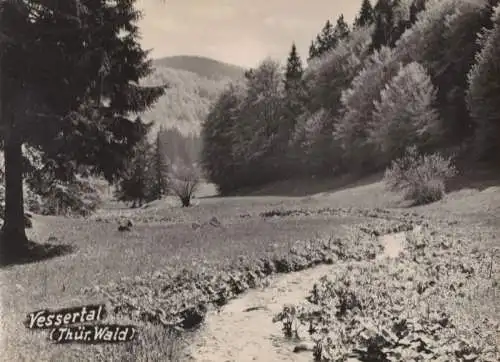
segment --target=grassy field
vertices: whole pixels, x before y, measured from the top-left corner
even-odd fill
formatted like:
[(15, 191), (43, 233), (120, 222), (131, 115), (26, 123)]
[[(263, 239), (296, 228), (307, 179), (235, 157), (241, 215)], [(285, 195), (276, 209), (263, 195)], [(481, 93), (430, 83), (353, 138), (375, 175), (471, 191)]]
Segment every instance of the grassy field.
[[(111, 355), (121, 353), (117, 359), (135, 360), (141, 356), (161, 361), (175, 348), (170, 335), (160, 328), (148, 325), (143, 332), (143, 339), (132, 347), (58, 346), (47, 343), (44, 332), (33, 332), (26, 330), (22, 323), (27, 313), (44, 308), (56, 308), (105, 301), (98, 293), (82, 293), (83, 289), (120, 281), (124, 278), (148, 280), (157, 272), (170, 276), (176, 273), (216, 273), (239, 266), (252, 266), (258, 259), (286, 257), (298, 241), (307, 244), (308, 240), (325, 240), (332, 237), (343, 238), (352, 226), (388, 222), (380, 209), (391, 209), (390, 214), (402, 219), (411, 212), (429, 220), (445, 219), (460, 226), (464, 238), (474, 238), (470, 242), (480, 249), (489, 250), (500, 246), (500, 188), (488, 183), (488, 187), (456, 188), (446, 199), (428, 206), (407, 209), (397, 196), (385, 192), (382, 183), (375, 178), (349, 185), (341, 182), (328, 188), (325, 182), (312, 183), (314, 193), (297, 192), (298, 184), (290, 185), (290, 189), (295, 190), (295, 196), (272, 196), (272, 187), (252, 196), (239, 196), (224, 198), (212, 197), (210, 187), (206, 187), (196, 200), (192, 208), (182, 209), (172, 200), (157, 201), (140, 209), (131, 210), (119, 205), (109, 205), (88, 219), (34, 216), (34, 228), (28, 231), (33, 241), (68, 244), (76, 249), (71, 254), (36, 263), (5, 267), (0, 271), (2, 304), (1, 323), (2, 339), (1, 360), (17, 361), (90, 360), (109, 360)], [(117, 222), (125, 217), (134, 223), (131, 233), (117, 232)], [(276, 217), (263, 217), (262, 213), (275, 210)], [(284, 217), (286, 210), (298, 210), (302, 212)], [(336, 209), (329, 212), (312, 212), (325, 208)], [(488, 300), (492, 307), (498, 300)], [(155, 347), (159, 354), (155, 357), (152, 351)], [(219, 222), (209, 224), (214, 217)], [(284, 191), (283, 184), (277, 188)]]

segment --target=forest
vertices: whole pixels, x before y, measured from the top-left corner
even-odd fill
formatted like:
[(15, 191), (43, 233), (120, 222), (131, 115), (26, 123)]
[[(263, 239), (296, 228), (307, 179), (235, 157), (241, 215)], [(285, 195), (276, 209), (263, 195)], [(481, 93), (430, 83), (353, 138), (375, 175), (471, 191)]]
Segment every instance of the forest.
[[(115, 158), (115, 164), (87, 167), (82, 159), (72, 172), (79, 180), (58, 169), (68, 157), (58, 150), (55, 157), (33, 143), (23, 143), (25, 164), (24, 193), (26, 207), (32, 211), (50, 214), (76, 213), (85, 215), (98, 207), (104, 167), (118, 171), (117, 177), (104, 176), (115, 186), (117, 199), (136, 205), (163, 197), (173, 168), (184, 169), (182, 176), (214, 183), (222, 195), (287, 179), (310, 177), (330, 178), (347, 174), (362, 176), (387, 169), (404, 155), (417, 159), (433, 154), (426, 167), (441, 169), (433, 173), (455, 174), (447, 167), (452, 160), (459, 170), (480, 163), (496, 168), (499, 160), (500, 114), (499, 70), (497, 66), (500, 21), (497, 0), (466, 1), (462, 0), (380, 0), (373, 4), (365, 0), (352, 24), (348, 24), (341, 14), (334, 22), (328, 19), (310, 45), (308, 59), (302, 60), (293, 42), (285, 65), (274, 59), (264, 59), (258, 67), (247, 70), (242, 78), (210, 79), (188, 71), (158, 66), (140, 74), (143, 89), (164, 89), (146, 107), (133, 104), (140, 116), (136, 119), (143, 136), (137, 134), (137, 144)], [(444, 186), (439, 180), (438, 193), (442, 194)], [(51, 164), (44, 163), (43, 157), (52, 159)], [(101, 98), (109, 91), (103, 88)]]
[[(318, 36), (311, 40), (307, 60), (292, 42), (286, 63), (266, 58), (256, 68), (243, 70), (242, 80), (206, 78), (196, 61), (190, 72), (159, 68), (141, 46), (137, 0), (0, 0), (0, 249), (1, 329), (0, 361), (231, 361), (244, 355), (248, 360), (361, 361), (499, 361), (500, 199), (499, 175), (500, 145), (500, 0), (364, 0), (352, 24), (341, 15), (318, 26)], [(106, 323), (137, 326), (139, 333), (131, 343), (99, 344), (94, 340), (68, 344), (51, 343), (46, 339), (62, 330), (33, 331), (22, 324), (32, 312), (98, 304), (106, 305)], [(212, 62), (206, 73), (221, 66)]]
[(348, 174), (364, 175), (383, 170), (405, 154), (408, 147), (416, 148), (417, 154), (435, 154), (452, 157), (458, 167), (481, 162), (498, 167), (500, 138), (500, 72), (498, 68), (500, 33), (500, 12), (497, 1), (429, 0), (379, 0), (373, 5), (369, 0), (365, 0), (353, 24), (348, 24), (341, 14), (336, 21), (327, 21), (310, 46), (308, 60), (302, 61), (293, 43), (285, 66), (273, 59), (264, 59), (257, 68), (247, 71), (245, 81), (232, 83), (220, 96), (203, 124), (202, 136), (203, 142), (202, 163), (210, 180), (215, 183), (223, 194), (280, 180), (311, 175), (326, 177)]

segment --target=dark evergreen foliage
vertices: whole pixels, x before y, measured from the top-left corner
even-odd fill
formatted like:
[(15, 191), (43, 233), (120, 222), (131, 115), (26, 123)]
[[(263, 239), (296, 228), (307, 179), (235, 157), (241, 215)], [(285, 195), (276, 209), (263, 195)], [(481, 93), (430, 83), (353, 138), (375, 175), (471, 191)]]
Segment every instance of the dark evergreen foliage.
[(317, 35), (316, 40), (311, 43), (309, 50), (309, 60), (313, 59), (322, 55), (333, 49), (337, 46), (338, 42), (344, 39), (348, 36), (350, 31), (349, 26), (346, 22), (342, 13), (338, 18), (335, 27), (328, 19), (326, 22), (320, 33)]
[(130, 202), (132, 203), (132, 207), (142, 206), (144, 202), (152, 200), (151, 195), (151, 186), (154, 185), (154, 176), (155, 176), (152, 163), (154, 156), (152, 145), (147, 142), (147, 139), (142, 139), (134, 148), (133, 156), (127, 161), (126, 170), (122, 175), (117, 188), (116, 196), (119, 201)]
[(168, 193), (168, 179), (169, 175), (170, 161), (167, 155), (166, 146), (165, 142), (162, 136), (163, 129), (161, 128), (156, 135), (153, 147), (152, 158), (152, 184), (149, 191), (151, 199), (160, 199)]
[(318, 56), (318, 49), (317, 49), (315, 41), (313, 40), (310, 45), (309, 48), (308, 56), (308, 60), (310, 60)]
[(409, 22), (412, 26), (417, 20), (417, 16), (421, 11), (425, 10), (426, 0), (413, 0), (410, 6)]
[(372, 49), (377, 50), (384, 46), (393, 46), (402, 33), (400, 29), (398, 29), (398, 25), (395, 21), (395, 8), (398, 4), (399, 0), (378, 0), (374, 8), (375, 27), (372, 39)]
[(334, 32), (334, 28), (330, 20), (327, 20), (319, 35), (317, 39), (318, 48), (319, 56), (335, 46), (337, 42)]
[(350, 31), (349, 26), (345, 20), (343, 15), (341, 14), (337, 20), (336, 25), (334, 29), (334, 39), (335, 37), (337, 43), (335, 45), (341, 40), (345, 39), (348, 36)]
[(285, 74), (284, 111), (284, 121), (281, 126), (278, 134), (280, 138), (279, 143), (281, 158), (282, 160), (280, 170), (282, 173), (291, 175), (296, 171), (294, 167), (293, 155), (289, 152), (289, 142), (296, 127), (298, 118), (303, 114), (306, 108), (307, 97), (304, 79), (304, 71), (301, 60), (294, 43), (292, 46), (287, 62)]
[(25, 242), (22, 184), (22, 145), (26, 144), (40, 151), (45, 162), (52, 165), (54, 176), (63, 180), (72, 179), (80, 165), (88, 165), (92, 172), (103, 174), (110, 182), (118, 178), (134, 145), (142, 139), (146, 131), (143, 125), (128, 118), (130, 113), (145, 111), (164, 92), (163, 87), (141, 87), (137, 82), (152, 70), (147, 52), (140, 48), (137, 21), (141, 17), (132, 0), (114, 2), (102, 0), (34, 1), (11, 0), (0, 3), (0, 116), (0, 139), (5, 153), (6, 189), (6, 217), (2, 232), (2, 246), (22, 249)]
[(374, 12), (373, 7), (370, 1), (371, 0), (363, 0), (359, 13), (356, 17), (354, 23), (354, 27), (360, 27), (372, 25), (374, 21)]
[(287, 61), (285, 76), (285, 90), (288, 92), (293, 90), (302, 79), (303, 71), (302, 63), (296, 47), (295, 43), (293, 43)]

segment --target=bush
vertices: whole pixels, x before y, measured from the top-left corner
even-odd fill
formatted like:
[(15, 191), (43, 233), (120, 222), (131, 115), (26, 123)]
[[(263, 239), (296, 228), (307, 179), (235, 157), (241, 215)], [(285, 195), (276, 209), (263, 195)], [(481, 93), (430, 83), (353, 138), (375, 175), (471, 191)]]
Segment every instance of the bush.
[(88, 180), (82, 178), (78, 178), (70, 183), (64, 183), (57, 181), (53, 181), (52, 185), (47, 190), (43, 190), (41, 197), (41, 203), (38, 209), (32, 211), (45, 215), (85, 216), (87, 216), (96, 210), (101, 203), (101, 199), (94, 185)]
[(29, 186), (26, 182), (23, 184), (24, 192), (24, 198), (25, 210), (28, 211), (36, 213), (40, 213), (43, 203), (43, 198), (32, 189)]
[(421, 155), (415, 146), (407, 147), (404, 156), (392, 162), (391, 166), (386, 170), (384, 180), (388, 189), (394, 192), (403, 192), (405, 200), (411, 200), (417, 205), (425, 204), (437, 201), (443, 198), (445, 193), (445, 181), (456, 174), (456, 170), (452, 163), (451, 158), (446, 158), (439, 154)]
[(200, 180), (200, 176), (198, 171), (194, 167), (190, 166), (176, 166), (178, 167), (173, 167), (169, 181), (169, 185), (168, 186), (169, 190), (179, 198), (181, 202), (183, 207), (187, 207), (191, 206), (191, 200), (199, 185)]

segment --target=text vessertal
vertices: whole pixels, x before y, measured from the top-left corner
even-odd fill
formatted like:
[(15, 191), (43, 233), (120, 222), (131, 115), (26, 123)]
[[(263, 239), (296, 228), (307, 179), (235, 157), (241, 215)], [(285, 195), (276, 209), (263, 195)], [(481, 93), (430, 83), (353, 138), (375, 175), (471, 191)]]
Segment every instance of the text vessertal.
[(132, 325), (104, 324), (96, 324), (97, 321), (102, 321), (106, 315), (105, 305), (88, 305), (85, 306), (55, 310), (40, 310), (28, 314), (24, 323), (27, 328), (32, 329), (50, 329), (48, 334), (49, 340), (58, 343), (68, 343), (72, 342), (87, 343), (91, 344), (96, 343), (112, 343), (125, 342), (133, 340), (137, 333), (137, 328)]
[(28, 314), (28, 315), (24, 323), (27, 328), (34, 329), (46, 329), (63, 326), (74, 324), (90, 323), (99, 321), (105, 318), (106, 314), (105, 305), (88, 305), (80, 307), (62, 309), (53, 311), (47, 310), (41, 310)]

